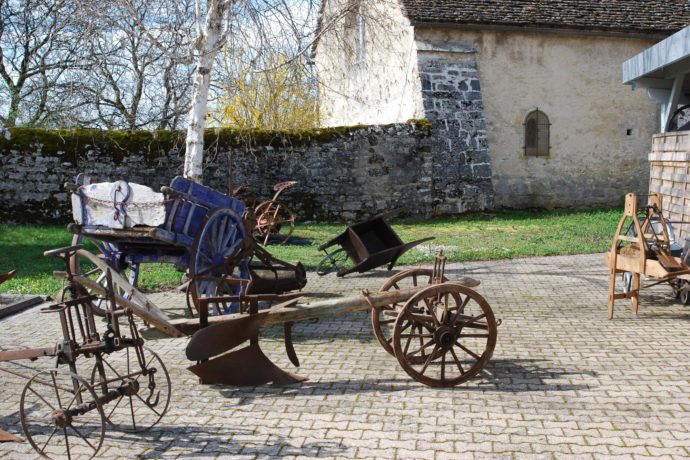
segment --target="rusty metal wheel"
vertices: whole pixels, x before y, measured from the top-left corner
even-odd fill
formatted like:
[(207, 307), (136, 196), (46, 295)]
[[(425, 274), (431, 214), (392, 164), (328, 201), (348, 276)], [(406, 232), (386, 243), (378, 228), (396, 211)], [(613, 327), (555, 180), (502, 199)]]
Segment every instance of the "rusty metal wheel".
[(54, 369), (37, 374), (27, 382), (21, 394), (19, 413), (22, 428), (27, 439), (36, 452), (43, 458), (68, 458), (81, 457), (92, 458), (96, 456), (103, 442), (105, 434), (105, 418), (102, 406), (91, 385), (80, 376), (63, 370)]
[(295, 217), (293, 212), (286, 206), (279, 202), (271, 200), (263, 203), (256, 207), (254, 211), (257, 218), (257, 224), (255, 230), (256, 239), (263, 240), (263, 245), (267, 244), (271, 235), (278, 235), (278, 244), (282, 244), (288, 241), (294, 231), (295, 225)]
[(415, 380), (426, 385), (436, 387), (450, 387), (465, 382), (479, 373), (490, 359), (496, 344), (497, 336), (497, 325), (493, 312), (484, 298), (470, 288), (454, 283), (446, 283), (427, 287), (408, 300), (400, 311), (395, 322), (393, 334), (393, 346), (395, 355), (403, 369)]
[[(147, 347), (143, 346), (139, 357), (135, 347), (127, 347), (123, 350), (106, 356), (96, 354), (96, 361), (91, 376), (91, 383), (99, 395), (105, 395), (123, 385), (134, 382), (132, 386), (135, 390), (130, 393), (124, 393), (104, 407), (104, 412), (107, 422), (114, 427), (122, 431), (146, 431), (158, 423), (168, 410), (171, 394), (171, 381), (166, 368), (159, 356)], [(143, 361), (143, 370), (139, 361), (141, 357)]]
[[(390, 355), (396, 356), (392, 345), (393, 337), (393, 326), (398, 313), (405, 303), (395, 303), (379, 308), (371, 309), (371, 319), (373, 332), (381, 345)], [(403, 271), (387, 279), (378, 292), (386, 292), (392, 290), (400, 290), (431, 285), (433, 270), (424, 268), (416, 268)], [(447, 282), (447, 278), (443, 277), (443, 282)]]

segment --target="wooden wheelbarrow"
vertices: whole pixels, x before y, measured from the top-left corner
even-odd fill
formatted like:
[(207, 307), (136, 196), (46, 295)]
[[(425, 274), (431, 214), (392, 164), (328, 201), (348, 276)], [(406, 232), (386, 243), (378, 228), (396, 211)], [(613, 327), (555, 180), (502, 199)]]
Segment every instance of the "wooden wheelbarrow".
[[(648, 204), (642, 208), (638, 207), (638, 195), (629, 192), (626, 196), (624, 213), (617, 227), (611, 249), (605, 253), (605, 264), (610, 269), (609, 284), (608, 317), (613, 318), (615, 299), (632, 299), (632, 312), (637, 314), (639, 301), (640, 277), (644, 275), (653, 280), (653, 285), (673, 280), (681, 277), (690, 279), (690, 267), (680, 258), (673, 255), (671, 249), (670, 226), (662, 212), (662, 195), (657, 193), (648, 195)], [(616, 276), (620, 273), (632, 273), (631, 282), (624, 280), (622, 292), (615, 292)]]

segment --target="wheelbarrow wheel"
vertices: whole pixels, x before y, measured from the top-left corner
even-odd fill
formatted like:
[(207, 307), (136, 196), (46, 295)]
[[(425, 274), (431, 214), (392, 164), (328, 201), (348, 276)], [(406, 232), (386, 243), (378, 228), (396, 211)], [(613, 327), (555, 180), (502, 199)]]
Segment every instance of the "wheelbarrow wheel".
[(679, 299), (682, 291), (683, 284), (683, 280), (677, 279), (673, 279), (669, 281), (669, 283), (671, 287), (671, 293), (674, 299)]
[(281, 203), (274, 200), (262, 203), (256, 207), (254, 211), (257, 218), (257, 224), (255, 230), (255, 237), (262, 242), (263, 245), (267, 245), (272, 234), (276, 235), (278, 240), (278, 244), (282, 244), (288, 241), (294, 231), (295, 225), (295, 218), (294, 214), (288, 207)]
[[(396, 356), (392, 345), (393, 337), (393, 326), (398, 313), (405, 303), (395, 303), (378, 308), (371, 309), (371, 319), (373, 331), (377, 339), (386, 352), (393, 356)], [(431, 285), (432, 281), (433, 269), (416, 268), (403, 271), (387, 279), (378, 292), (385, 292), (393, 290), (401, 290)], [(443, 282), (449, 281), (444, 277)]]
[(93, 388), (84, 378), (70, 372), (59, 369), (53, 369), (38, 374), (27, 382), (21, 394), (19, 413), (22, 428), (27, 439), (36, 452), (42, 457), (53, 458), (95, 457), (104, 441), (106, 423), (102, 405)]
[[(496, 344), (497, 336), (497, 325), (493, 312), (484, 298), (471, 289), (455, 283), (446, 283), (427, 287), (408, 300), (398, 314), (393, 330), (393, 345), (396, 357), (401, 367), (415, 380), (431, 387), (449, 387), (464, 383), (479, 373), (490, 359)], [(419, 359), (422, 354), (427, 358), (423, 360)]]
[(123, 351), (105, 356), (97, 355), (95, 364), (91, 374), (91, 383), (99, 395), (104, 395), (130, 381), (135, 381), (138, 391), (132, 395), (123, 394), (106, 406), (104, 412), (107, 422), (114, 427), (121, 431), (146, 431), (156, 425), (167, 412), (171, 394), (171, 381), (167, 370), (159, 356), (147, 347), (141, 347), (142, 355), (144, 362), (144, 370), (139, 363), (136, 350), (131, 347), (126, 347)]
[(346, 263), (350, 259), (344, 248), (340, 248), (330, 253), (326, 253), (326, 255), (318, 264), (316, 271), (319, 276), (323, 276), (334, 271), (338, 271), (346, 267)]
[(680, 302), (684, 305), (686, 305), (690, 304), (690, 283), (684, 280), (681, 280), (681, 286), (679, 294), (679, 298)]

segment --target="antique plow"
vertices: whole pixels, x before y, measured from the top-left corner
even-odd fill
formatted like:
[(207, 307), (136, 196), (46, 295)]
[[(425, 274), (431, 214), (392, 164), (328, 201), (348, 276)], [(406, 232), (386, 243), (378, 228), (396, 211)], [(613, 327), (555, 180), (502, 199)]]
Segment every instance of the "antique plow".
[[(41, 457), (96, 456), (100, 449), (108, 425), (123, 430), (141, 431), (153, 427), (166, 413), (170, 399), (171, 384), (167, 370), (160, 358), (145, 346), (134, 323), (134, 315), (140, 316), (163, 331), (175, 336), (181, 335), (167, 320), (164, 314), (133, 288), (119, 275), (104, 265), (105, 281), (91, 287), (102, 295), (106, 312), (104, 329), (95, 316), (93, 306), (98, 297), (87, 294), (84, 287), (93, 281), (74, 274), (70, 269), (70, 259), (76, 256), (92, 257), (105, 264), (95, 256), (76, 247), (46, 251), (45, 255), (58, 257), (64, 261), (67, 272), (57, 273), (71, 282), (63, 289), (60, 302), (40, 310), (50, 317), (57, 316), (62, 330), (62, 339), (53, 347), (22, 349), (0, 352), (0, 362), (36, 359), (46, 357), (55, 358), (56, 368), (42, 371), (18, 364), (13, 368), (0, 368), (0, 370), (27, 379), (21, 394), (19, 413), (21, 425), (27, 440)], [(32, 370), (31, 374), (22, 373), (21, 368)]]
[[(197, 363), (189, 368), (205, 383), (237, 385), (258, 385), (270, 382), (279, 386), (301, 381), (305, 379), (278, 368), (262, 351), (259, 345), (259, 335), (261, 328), (282, 323), (285, 327), (286, 350), (292, 363), (299, 367), (299, 362), (291, 341), (290, 327), (296, 321), (335, 316), (370, 309), (374, 333), (385, 350), (396, 357), (402, 368), (415, 380), (429, 386), (444, 387), (454, 386), (467, 381), (481, 371), (491, 357), (496, 343), (498, 323), (487, 301), (472, 289), (480, 283), (467, 277), (452, 283), (444, 277), (445, 257), (439, 253), (433, 270), (415, 269), (402, 272), (388, 280), (378, 293), (363, 292), (358, 296), (300, 305), (294, 295), (290, 298), (278, 295), (209, 297), (200, 301), (201, 312), (199, 320), (180, 320), (171, 322), (182, 332), (193, 335), (186, 349), (187, 358)], [(243, 301), (249, 303), (248, 314), (240, 314), (209, 317), (207, 313), (208, 303)], [(260, 311), (258, 307), (261, 301), (284, 301), (268, 310)]]

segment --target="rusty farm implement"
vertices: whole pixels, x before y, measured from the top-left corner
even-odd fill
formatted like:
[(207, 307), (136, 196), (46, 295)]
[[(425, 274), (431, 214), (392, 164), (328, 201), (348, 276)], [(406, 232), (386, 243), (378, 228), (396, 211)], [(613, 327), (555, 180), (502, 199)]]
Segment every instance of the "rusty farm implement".
[(161, 311), (138, 295), (125, 279), (105, 267), (105, 281), (94, 286), (105, 302), (101, 304), (106, 310), (105, 326), (95, 318), (93, 306), (97, 296), (88, 293), (84, 287), (90, 281), (71, 272), (69, 260), (79, 251), (78, 247), (48, 251), (45, 255), (58, 257), (64, 261), (67, 271), (62, 274), (71, 281), (63, 290), (60, 302), (41, 310), (42, 315), (58, 318), (63, 336), (54, 347), (9, 350), (0, 352), (0, 362), (54, 358), (55, 368), (39, 370), (23, 365), (0, 368), (4, 371), (26, 379), (19, 403), (19, 413), (22, 429), (28, 441), (41, 457), (96, 456), (102, 445), (108, 425), (117, 429), (139, 431), (151, 428), (166, 414), (170, 400), (171, 382), (165, 366), (159, 357), (144, 345), (134, 321), (135, 314), (169, 334), (176, 336), (182, 335), (171, 326)]
[[(1, 369), (27, 379), (20, 401), (20, 420), (27, 439), (41, 456), (71, 455), (78, 451), (95, 457), (102, 445), (107, 424), (120, 429), (146, 429), (156, 424), (168, 409), (171, 381), (160, 358), (144, 346), (135, 318), (171, 337), (192, 336), (185, 348), (191, 371), (204, 383), (238, 385), (291, 384), (305, 379), (279, 368), (262, 352), (259, 340), (263, 327), (283, 324), (286, 351), (293, 365), (300, 366), (291, 338), (294, 322), (370, 310), (374, 334), (386, 352), (394, 356), (404, 371), (415, 380), (428, 386), (449, 387), (462, 384), (478, 374), (490, 360), (497, 341), (497, 321), (487, 301), (472, 288), (480, 283), (467, 277), (453, 282), (445, 277), (446, 256), (437, 255), (433, 269), (413, 269), (398, 273), (386, 281), (378, 292), (362, 291), (361, 295), (300, 304), (301, 293), (289, 292), (306, 285), (304, 268), (275, 259), (254, 240), (256, 219), (245, 214), (243, 202), (177, 177), (161, 196), (122, 181), (72, 188), (75, 223), (70, 226), (75, 243), (92, 242), (99, 254), (86, 251), (81, 244), (45, 252), (64, 261), (66, 269), (54, 275), (67, 280), (59, 302), (40, 312), (58, 318), (63, 337), (54, 347), (0, 351), (0, 362), (52, 357), (56, 362), (55, 368), (27, 375), (10, 367)], [(136, 287), (139, 263), (170, 262), (188, 274), (188, 318), (172, 320)]]

